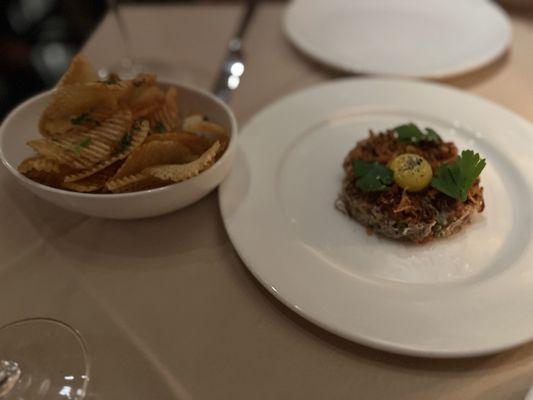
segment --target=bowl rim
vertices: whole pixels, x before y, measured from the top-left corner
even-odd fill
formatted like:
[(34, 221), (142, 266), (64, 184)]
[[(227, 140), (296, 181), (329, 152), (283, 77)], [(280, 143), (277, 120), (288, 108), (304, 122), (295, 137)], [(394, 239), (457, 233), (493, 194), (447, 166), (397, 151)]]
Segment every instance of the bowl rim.
[(29, 185), (39, 190), (47, 191), (51, 193), (69, 196), (77, 198), (112, 199), (144, 196), (148, 196), (156, 193), (160, 193), (174, 189), (179, 185), (190, 184), (200, 179), (204, 174), (217, 168), (230, 156), (230, 150), (236, 146), (238, 126), (234, 113), (227, 104), (212, 93), (208, 91), (191, 85), (180, 83), (171, 79), (158, 79), (157, 83), (168, 85), (198, 93), (208, 98), (213, 101), (223, 109), (229, 117), (230, 123), (229, 142), (227, 148), (219, 159), (209, 168), (197, 175), (184, 181), (171, 184), (162, 187), (131, 192), (123, 193), (87, 193), (77, 192), (51, 187), (32, 180), (28, 178), (19, 172), (16, 166), (12, 165), (6, 158), (3, 150), (4, 136), (7, 128), (14, 117), (25, 109), (30, 104), (52, 95), (56, 88), (52, 88), (38, 93), (30, 97), (12, 109), (4, 119), (0, 125), (0, 158), (3, 164), (16, 178)]

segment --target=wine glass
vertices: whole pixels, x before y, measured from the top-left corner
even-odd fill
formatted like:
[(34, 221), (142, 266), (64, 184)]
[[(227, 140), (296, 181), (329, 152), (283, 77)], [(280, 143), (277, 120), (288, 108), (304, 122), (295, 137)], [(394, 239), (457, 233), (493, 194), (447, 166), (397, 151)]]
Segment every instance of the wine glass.
[(139, 73), (144, 72), (145, 67), (135, 61), (132, 54), (130, 36), (123, 17), (119, 10), (118, 4), (118, 0), (107, 0), (110, 15), (114, 20), (118, 29), (120, 37), (123, 43), (125, 51), (125, 54), (117, 65), (112, 66), (109, 71), (106, 69), (101, 69), (99, 72), (100, 77), (104, 79), (112, 72), (119, 74), (120, 77), (124, 79), (131, 79)]
[(0, 400), (34, 400), (49, 399), (80, 400), (85, 397), (89, 381), (90, 367), (86, 344), (79, 332), (65, 323), (51, 318), (29, 318), (10, 323), (0, 328)]
[(201, 71), (195, 66), (183, 64), (175, 65), (163, 59), (157, 58), (140, 58), (134, 55), (132, 48), (132, 42), (130, 33), (120, 8), (118, 5), (118, 0), (107, 0), (110, 16), (115, 23), (124, 48), (124, 55), (119, 62), (106, 68), (103, 68), (98, 71), (100, 78), (104, 80), (108, 78), (111, 73), (117, 73), (121, 79), (131, 79), (140, 73), (152, 73), (163, 79), (179, 79), (181, 82), (196, 86), (206, 86), (210, 80), (209, 70)]

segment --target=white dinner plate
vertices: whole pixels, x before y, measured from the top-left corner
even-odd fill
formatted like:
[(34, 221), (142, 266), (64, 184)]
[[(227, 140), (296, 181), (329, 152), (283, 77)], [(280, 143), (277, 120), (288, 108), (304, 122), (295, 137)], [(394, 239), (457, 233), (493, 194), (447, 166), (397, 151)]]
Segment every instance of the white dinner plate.
[(466, 72), (489, 63), (505, 51), (511, 40), (511, 28), (507, 16), (495, 2), (486, 0), (317, 0), (294, 0), (287, 10), (285, 21), (285, 31), (295, 46), (312, 57), (330, 66), (351, 72), (415, 77), (440, 78)]
[[(219, 191), (222, 216), (229, 235), (243, 261), (262, 284), (289, 307), (315, 323), (337, 334), (369, 346), (404, 354), (444, 357), (480, 355), (512, 347), (533, 339), (533, 245), (532, 240), (533, 156), (533, 126), (522, 118), (488, 101), (445, 86), (419, 82), (371, 79), (346, 79), (320, 85), (289, 96), (273, 104), (253, 118), (243, 130), (234, 168)], [(459, 234), (422, 245), (410, 245), (368, 235), (363, 227), (335, 209), (334, 203), (341, 186), (343, 159), (357, 141), (367, 136), (369, 129), (383, 130), (409, 121), (434, 128), (446, 140), (454, 141), (459, 149), (469, 148), (481, 153), (488, 163), (482, 175), (486, 204), (486, 210)]]

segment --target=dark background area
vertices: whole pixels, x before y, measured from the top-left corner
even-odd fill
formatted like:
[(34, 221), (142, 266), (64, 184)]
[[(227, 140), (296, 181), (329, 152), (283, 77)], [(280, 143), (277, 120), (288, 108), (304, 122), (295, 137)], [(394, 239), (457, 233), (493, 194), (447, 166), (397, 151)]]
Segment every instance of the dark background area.
[[(53, 86), (68, 66), (69, 61), (85, 42), (107, 11), (108, 4), (106, 0), (1, 0), (0, 27), (0, 121), (16, 105), (33, 94)], [(193, 2), (192, 0), (170, 1), (160, 0), (156, 1), (142, 0), (120, 0), (118, 4), (157, 2), (158, 3), (168, 3)]]
[(0, 17), (0, 120), (15, 105), (31, 95), (53, 85), (66, 68), (70, 59), (85, 41), (105, 13), (107, 5), (105, 0), (78, 1), (66, 0), (4, 0)]

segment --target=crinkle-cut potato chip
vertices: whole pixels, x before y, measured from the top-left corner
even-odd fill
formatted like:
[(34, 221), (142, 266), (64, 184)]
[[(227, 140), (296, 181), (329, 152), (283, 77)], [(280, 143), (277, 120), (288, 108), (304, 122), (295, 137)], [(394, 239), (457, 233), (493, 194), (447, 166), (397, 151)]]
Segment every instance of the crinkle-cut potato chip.
[(161, 104), (153, 113), (149, 115), (149, 119), (151, 127), (151, 132), (154, 133), (170, 132), (175, 131), (181, 126), (181, 120), (178, 109), (177, 100), (177, 91), (173, 86), (166, 91), (164, 100)]
[(59, 87), (77, 83), (85, 83), (93, 81), (98, 81), (99, 78), (97, 73), (92, 66), (85, 56), (81, 54), (77, 54), (72, 60), (68, 69), (64, 74), (56, 86)]
[(126, 81), (128, 84), (128, 88), (122, 95), (120, 99), (121, 104), (130, 107), (132, 110), (141, 109), (154, 102), (159, 102), (164, 100), (164, 93), (156, 84), (156, 79), (155, 75), (149, 74), (141, 74), (132, 80)]
[(70, 170), (66, 167), (53, 160), (52, 160), (39, 156), (27, 158), (18, 167), (18, 171), (30, 179), (49, 186), (58, 187), (61, 183), (64, 177)]
[(163, 100), (156, 97), (159, 97), (154, 94), (154, 98), (151, 102), (142, 103), (134, 107), (131, 107), (132, 113), (133, 111), (134, 118), (145, 118), (150, 119), (150, 116), (157, 112), (161, 108), (163, 104)]
[(167, 132), (169, 133), (152, 134), (146, 139), (146, 143), (159, 140), (162, 141), (166, 140), (175, 141), (183, 144), (189, 148), (194, 155), (200, 155), (207, 151), (212, 144), (212, 142), (205, 137), (186, 132)]
[(104, 121), (109, 118), (114, 114), (115, 110), (109, 109), (94, 108), (89, 111), (74, 115), (68, 118), (49, 120), (43, 122), (46, 126), (47, 132), (52, 132), (55, 134), (42, 134), (46, 137), (55, 137), (56, 135), (60, 135), (71, 130), (88, 129), (98, 126)]
[(213, 122), (208, 121), (205, 117), (200, 114), (192, 114), (185, 118), (182, 127), (184, 131), (197, 134), (206, 136), (213, 141), (219, 140), (221, 145), (221, 149), (219, 152), (219, 156), (224, 152), (229, 142), (229, 137), (227, 131), (221, 126)]
[(160, 102), (164, 100), (165, 96), (163, 92), (159, 87), (154, 84), (149, 84), (138, 86), (132, 84), (129, 91), (125, 95), (122, 100), (128, 101), (125, 103), (133, 109), (142, 108), (148, 104), (151, 104), (155, 102)]
[(165, 97), (163, 92), (156, 84), (156, 79), (155, 75), (140, 75), (130, 82), (129, 90), (124, 93), (120, 100), (121, 104), (131, 109), (135, 119), (136, 118), (145, 117), (155, 112), (160, 107), (163, 102)]
[[(132, 116), (130, 110), (121, 110), (102, 123), (99, 123), (92, 128), (83, 127), (79, 127), (57, 135), (52, 139), (39, 139), (28, 142), (29, 145), (40, 154), (57, 161), (57, 162), (71, 166), (76, 169), (88, 169), (93, 165), (111, 157), (119, 144), (120, 141), (131, 128), (132, 124)], [(90, 118), (92, 114), (88, 114), (85, 119)]]
[(170, 184), (168, 181), (163, 181), (157, 178), (142, 173), (139, 173), (111, 180), (106, 183), (106, 189), (114, 193), (122, 193), (129, 192), (152, 189)]
[[(74, 182), (92, 175), (106, 168), (117, 161), (125, 159), (137, 148), (144, 142), (148, 134), (149, 129), (149, 125), (148, 121), (142, 121), (138, 126), (132, 130), (131, 138), (128, 143), (122, 140), (119, 146), (126, 144), (122, 150), (120, 147), (115, 150), (116, 154), (109, 159), (101, 162), (84, 171), (82, 171), (72, 174), (66, 176), (64, 180), (65, 183)], [(127, 137), (129, 133), (124, 136)]]
[(128, 84), (123, 82), (113, 85), (109, 85), (102, 82), (91, 82), (89, 83), (77, 83), (56, 88), (51, 102), (45, 110), (40, 118), (39, 125), (40, 132), (45, 136), (53, 137), (73, 127), (73, 121), (93, 109), (100, 108), (115, 110), (118, 108), (118, 99), (128, 88)]
[(134, 121), (133, 116), (130, 110), (120, 110), (111, 117), (103, 122), (88, 133), (93, 139), (101, 141), (115, 147), (126, 132), (131, 129)]
[(61, 188), (70, 190), (75, 192), (84, 193), (92, 193), (101, 191), (105, 186), (105, 181), (102, 185), (97, 177), (94, 183), (90, 176), (87, 180), (87, 181), (83, 180), (78, 182), (62, 183)]
[(27, 144), (35, 150), (40, 155), (55, 161), (60, 164), (65, 165), (77, 170), (88, 168), (95, 163), (89, 158), (87, 158), (85, 154), (77, 156), (72, 150), (68, 148), (66, 144), (53, 141), (45, 138), (46, 139), (38, 139), (30, 141)]
[(178, 142), (172, 141), (153, 141), (144, 144), (131, 153), (114, 177), (115, 179), (136, 174), (148, 167), (163, 164), (173, 164), (186, 163), (195, 158), (186, 146)]
[[(126, 94), (132, 97), (130, 99), (134, 105), (136, 100), (143, 101), (142, 96), (146, 89), (152, 87), (156, 87), (157, 79), (156, 75), (150, 74), (141, 73), (131, 80), (129, 80), (130, 84), (130, 91)], [(143, 99), (146, 100), (146, 98)]]
[(155, 102), (153, 103), (147, 104), (137, 108), (132, 109), (134, 119), (143, 118), (149, 118), (149, 116), (157, 111), (160, 106), (159, 102)]
[(62, 119), (49, 119), (43, 114), (40, 120), (38, 125), (39, 131), (43, 136), (47, 137), (51, 137), (55, 134), (63, 133), (72, 128), (72, 125), (69, 119), (64, 118)]
[[(65, 131), (78, 130), (85, 130), (94, 128), (99, 126), (107, 120), (123, 110), (116, 110), (99, 108), (95, 108), (88, 111), (71, 117), (68, 121), (69, 128)], [(57, 134), (59, 135), (65, 132), (63, 132)]]
[(38, 183), (51, 187), (59, 188), (61, 186), (62, 178), (63, 176), (55, 173), (51, 173), (43, 171), (31, 170), (23, 174), (28, 178)]
[(183, 131), (194, 133), (209, 133), (214, 134), (220, 136), (227, 136), (226, 130), (221, 126), (213, 122), (207, 120), (203, 115), (199, 114), (193, 114), (186, 117), (183, 122), (182, 127)]
[[(133, 120), (133, 116), (130, 110), (122, 109), (113, 114), (100, 122), (93, 127), (89, 128), (83, 127), (77, 131), (73, 130), (76, 134), (90, 137), (93, 142), (106, 144), (114, 149), (126, 132), (127, 132), (132, 128)], [(93, 117), (93, 113), (89, 114), (90, 118), (100, 118), (97, 114)]]
[(40, 171), (44, 172), (53, 173), (60, 173), (62, 169), (60, 164), (56, 161), (39, 156), (36, 156), (25, 159), (18, 167), (17, 170), (23, 174), (32, 170)]
[(105, 188), (106, 183), (116, 172), (120, 166), (123, 161), (119, 160), (94, 174), (82, 179), (72, 182), (63, 182), (61, 187), (74, 191), (87, 193), (96, 192), (100, 191)]
[(189, 163), (185, 164), (161, 165), (150, 167), (143, 170), (144, 174), (157, 178), (163, 181), (180, 182), (191, 178), (199, 174), (211, 166), (216, 160), (217, 154), (221, 147), (220, 143), (217, 141), (201, 156), (197, 159)]

